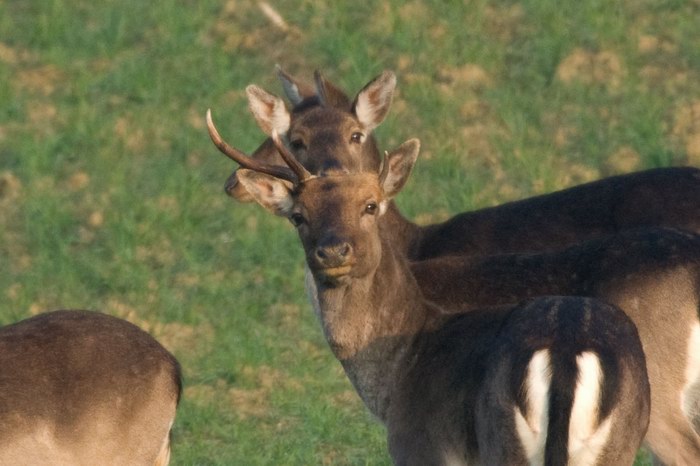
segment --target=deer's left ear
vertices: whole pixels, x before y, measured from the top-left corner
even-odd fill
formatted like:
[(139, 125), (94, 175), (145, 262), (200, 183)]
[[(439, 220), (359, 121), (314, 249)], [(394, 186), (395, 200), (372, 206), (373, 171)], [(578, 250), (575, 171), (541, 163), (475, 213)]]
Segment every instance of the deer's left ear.
[(285, 217), (289, 215), (293, 206), (292, 190), (293, 188), (291, 183), (285, 180), (281, 180), (272, 176), (247, 169), (238, 169), (237, 176), (239, 181), (255, 201), (269, 211), (276, 215)]
[(403, 187), (408, 179), (417, 159), (420, 148), (420, 141), (415, 138), (407, 141), (397, 148), (385, 154), (380, 173), (379, 181), (383, 191), (387, 199), (393, 198)]
[(371, 131), (381, 123), (385, 118), (390, 108), (396, 84), (396, 77), (394, 73), (390, 71), (385, 71), (369, 83), (358, 93), (353, 104), (352, 109), (358, 119), (367, 131)]

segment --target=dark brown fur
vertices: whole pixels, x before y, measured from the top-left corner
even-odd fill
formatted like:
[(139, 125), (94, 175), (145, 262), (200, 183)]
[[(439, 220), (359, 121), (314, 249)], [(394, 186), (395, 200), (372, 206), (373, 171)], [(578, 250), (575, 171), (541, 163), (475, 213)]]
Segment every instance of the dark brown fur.
[[(515, 427), (515, 408), (526, 404), (519, 389), (523, 385), (527, 367), (535, 351), (545, 350), (552, 355), (552, 380), (548, 406), (553, 413), (571, 412), (577, 375), (576, 357), (587, 350), (597, 353), (603, 367), (601, 402), (591, 415), (598, 430), (606, 419), (611, 419), (611, 429), (596, 464), (630, 465), (648, 424), (649, 396), (643, 353), (635, 327), (620, 310), (588, 298), (544, 297), (519, 306), (468, 312), (457, 317), (446, 315), (424, 300), (402, 250), (396, 247), (391, 232), (380, 227), (382, 206), (403, 184), (402, 179), (411, 171), (394, 166), (396, 173), (383, 178), (380, 190), (377, 175), (330, 176), (310, 179), (287, 196), (282, 196), (285, 186), (270, 176), (243, 172), (242, 182), (259, 203), (280, 216), (302, 215), (297, 227), (317, 289), (317, 303), (326, 338), (366, 405), (387, 427), (389, 448), (396, 465), (482, 464), (523, 465), (528, 464)], [(569, 424), (587, 421), (552, 415), (547, 429), (546, 464), (562, 464), (559, 459), (567, 457)], [(567, 376), (559, 367), (574, 366)], [(378, 203), (378, 209), (366, 208)]]
[[(517, 252), (553, 251), (589, 239), (637, 227), (658, 226), (673, 227), (700, 233), (700, 170), (688, 166), (654, 169), (611, 177), (560, 191), (458, 215), (443, 223), (421, 227), (405, 219), (392, 204), (385, 220), (392, 224), (409, 257), (416, 260), (449, 255), (488, 255)], [(280, 76), (286, 88), (292, 85), (303, 87), (304, 93), (291, 112), (291, 125), (288, 136), (289, 141), (302, 140), (304, 148), (292, 148), (299, 161), (312, 173), (319, 174), (331, 171), (362, 172), (376, 171), (381, 159), (374, 137), (369, 133), (361, 146), (355, 147), (349, 143), (350, 134), (359, 124), (347, 97), (336, 87), (324, 79), (325, 86), (332, 88), (335, 104), (322, 105), (311, 87), (301, 84), (283, 71)], [(283, 163), (269, 137), (254, 153), (252, 157), (271, 162)], [(235, 171), (226, 182), (226, 191), (237, 200), (248, 201), (252, 198), (238, 185)], [(382, 108), (381, 115), (385, 115), (389, 108)]]

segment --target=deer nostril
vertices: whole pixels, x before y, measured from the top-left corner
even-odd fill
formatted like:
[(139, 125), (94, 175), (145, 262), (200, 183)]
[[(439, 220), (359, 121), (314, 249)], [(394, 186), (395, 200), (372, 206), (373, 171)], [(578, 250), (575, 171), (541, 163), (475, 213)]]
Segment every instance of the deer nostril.
[(319, 263), (326, 267), (337, 267), (345, 264), (352, 255), (353, 249), (349, 242), (334, 241), (329, 244), (324, 244), (320, 245), (315, 249), (314, 253)]

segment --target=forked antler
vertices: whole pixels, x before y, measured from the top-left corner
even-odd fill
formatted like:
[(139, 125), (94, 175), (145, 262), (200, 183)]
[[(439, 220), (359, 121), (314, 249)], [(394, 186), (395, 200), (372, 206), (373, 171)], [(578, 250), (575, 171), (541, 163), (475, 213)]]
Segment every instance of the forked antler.
[(296, 184), (301, 180), (297, 172), (290, 168), (276, 165), (268, 164), (252, 158), (241, 151), (227, 144), (221, 137), (214, 125), (211, 115), (211, 110), (207, 109), (206, 120), (209, 134), (213, 142), (220, 151), (243, 167), (262, 173), (268, 174), (277, 178), (289, 181)]

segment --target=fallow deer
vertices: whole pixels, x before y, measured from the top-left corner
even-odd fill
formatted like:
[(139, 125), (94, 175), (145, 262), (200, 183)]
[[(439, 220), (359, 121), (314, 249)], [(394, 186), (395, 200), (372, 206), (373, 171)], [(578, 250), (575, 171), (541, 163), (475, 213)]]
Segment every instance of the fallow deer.
[(168, 464), (170, 456), (170, 433), (181, 391), (180, 367), (175, 358), (152, 337), (134, 325), (117, 318), (91, 311), (57, 311), (38, 315), (0, 329), (0, 466), (30, 465), (35, 466), (154, 465), (163, 466)]
[[(611, 177), (559, 191), (476, 211), (462, 213), (443, 223), (421, 227), (405, 219), (392, 203), (389, 207), (385, 221), (394, 225), (396, 237), (411, 259), (417, 260), (448, 255), (488, 255), (512, 252), (552, 251), (588, 239), (636, 227), (665, 226), (700, 232), (700, 170), (688, 167), (654, 169)], [(273, 129), (288, 141), (296, 158), (313, 174), (372, 171), (379, 165), (380, 155), (371, 131), (382, 122), (389, 110), (396, 82), (394, 74), (386, 71), (366, 85), (352, 101), (337, 87), (316, 72), (316, 91), (278, 69), (284, 90), (294, 106), (290, 114), (283, 100), (255, 86), (248, 86), (249, 107), (263, 131), (269, 135)], [(273, 163), (282, 162), (269, 137), (252, 155), (257, 159)], [(227, 192), (240, 201), (250, 200), (244, 189), (238, 185), (235, 171), (226, 182)]]
[[(694, 234), (668, 229), (631, 231), (603, 240), (592, 240), (562, 253), (549, 253), (494, 256), (486, 258), (447, 257), (410, 263), (412, 270), (427, 299), (444, 310), (461, 311), (476, 307), (504, 304), (542, 295), (573, 295), (594, 297), (619, 306), (629, 315), (638, 327), (647, 358), (652, 399), (650, 428), (646, 440), (655, 455), (668, 464), (696, 464), (700, 459), (700, 440), (691, 423), (700, 421), (700, 326), (698, 314), (700, 307), (700, 239)], [(266, 164), (255, 160), (255, 166), (242, 154), (225, 145), (216, 131), (209, 115), (208, 122), (212, 138), (218, 147), (245, 167), (256, 169)], [(413, 141), (403, 145), (389, 156), (389, 161), (403, 153), (418, 153), (418, 142)], [(383, 217), (380, 223), (388, 236), (395, 237), (395, 225)], [(307, 282), (310, 297), (315, 305), (315, 282), (311, 280)], [(279, 141), (280, 151), (288, 151)]]
[(470, 312), (455, 316), (446, 315), (423, 299), (403, 251), (395, 245), (393, 233), (382, 227), (381, 219), (391, 198), (403, 187), (417, 156), (417, 151), (401, 151), (386, 160), (381, 172), (313, 177), (290, 155), (285, 157), (294, 173), (255, 167), (263, 172), (239, 170), (239, 180), (258, 203), (295, 224), (316, 284), (321, 320), (327, 341), (366, 405), (386, 425), (389, 451), (397, 465), (465, 465), (470, 464), (513, 465), (631, 465), (648, 425), (649, 391), (644, 356), (635, 326), (621, 310), (591, 298), (542, 297), (518, 305)]

